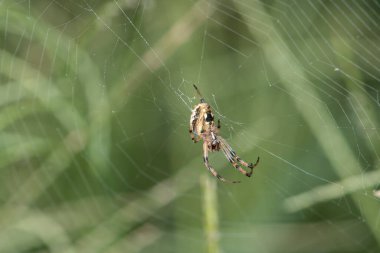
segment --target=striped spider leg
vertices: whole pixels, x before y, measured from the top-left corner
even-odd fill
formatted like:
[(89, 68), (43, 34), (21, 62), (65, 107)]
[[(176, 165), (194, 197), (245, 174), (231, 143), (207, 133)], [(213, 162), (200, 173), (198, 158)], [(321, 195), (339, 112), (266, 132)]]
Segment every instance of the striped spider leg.
[[(241, 159), (236, 153), (223, 138), (219, 137), (221, 145), (222, 152), (223, 152), (227, 159), (233, 166), (235, 168), (241, 173), (246, 176), (250, 178), (253, 173), (253, 169), (258, 165), (260, 158), (258, 157), (255, 163), (248, 163)], [(248, 172), (241, 167), (238, 163), (247, 168), (250, 168), (250, 171)]]

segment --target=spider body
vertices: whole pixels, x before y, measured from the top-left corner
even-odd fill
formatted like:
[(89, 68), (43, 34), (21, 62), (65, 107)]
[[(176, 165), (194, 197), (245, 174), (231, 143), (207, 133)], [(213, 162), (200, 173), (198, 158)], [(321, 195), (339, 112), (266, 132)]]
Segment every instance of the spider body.
[[(259, 157), (255, 164), (245, 162), (237, 155), (223, 138), (219, 135), (219, 131), (221, 127), (219, 119), (216, 126), (214, 118), (211, 107), (204, 99), (201, 95), (197, 87), (194, 84), (194, 87), (200, 97), (200, 103), (195, 106), (191, 113), (190, 120), (189, 132), (194, 143), (203, 140), (203, 160), (206, 167), (212, 174), (220, 180), (224, 182), (237, 183), (241, 181), (230, 181), (226, 179), (216, 172), (216, 170), (209, 164), (208, 157), (208, 152), (222, 151), (230, 163), (241, 173), (247, 176), (247, 177), (251, 177), (253, 170), (259, 162)], [(245, 167), (250, 168), (250, 172), (248, 172), (242, 168), (239, 164)]]
[(217, 133), (217, 129), (216, 129), (214, 121), (214, 117), (212, 113), (211, 108), (208, 104), (203, 102), (195, 106), (195, 107), (192, 111), (192, 113), (190, 119), (190, 128), (192, 136), (192, 141), (197, 142), (205, 138), (212, 140), (216, 140), (215, 136), (208, 135), (207, 133)]

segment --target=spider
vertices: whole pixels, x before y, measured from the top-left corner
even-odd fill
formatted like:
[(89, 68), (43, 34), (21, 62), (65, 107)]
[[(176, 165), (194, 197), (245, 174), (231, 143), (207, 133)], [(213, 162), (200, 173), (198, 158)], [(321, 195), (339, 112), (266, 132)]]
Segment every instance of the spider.
[[(239, 172), (248, 177), (251, 177), (253, 170), (259, 163), (259, 156), (254, 164), (245, 162), (236, 154), (225, 140), (218, 134), (221, 127), (220, 120), (217, 121), (217, 125), (215, 125), (214, 118), (211, 107), (202, 96), (196, 85), (194, 83), (194, 87), (200, 99), (200, 103), (195, 106), (191, 114), (189, 132), (194, 143), (203, 140), (203, 160), (206, 167), (213, 176), (224, 182), (231, 183), (240, 183), (240, 181), (231, 181), (226, 179), (222, 176), (209, 164), (208, 157), (208, 152), (222, 151), (228, 160)], [(241, 167), (239, 163), (245, 167), (250, 168), (249, 173)]]

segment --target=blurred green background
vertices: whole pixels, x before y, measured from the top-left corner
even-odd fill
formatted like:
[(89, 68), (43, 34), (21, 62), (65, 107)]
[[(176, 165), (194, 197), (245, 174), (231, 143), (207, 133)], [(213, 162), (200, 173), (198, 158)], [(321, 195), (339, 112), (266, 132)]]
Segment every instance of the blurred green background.
[[(380, 252), (380, 205), (379, 201), (380, 121), (380, 14), (380, 1), (226, 0), (205, 1), (97, 0), (0, 0), (0, 252), (63, 252), (67, 253), (126, 252)], [(243, 178), (220, 153), (211, 154), (210, 162), (226, 179), (241, 180), (241, 184), (223, 184), (207, 172), (202, 161), (202, 143), (193, 144), (188, 133), (188, 123), (192, 107), (199, 102), (192, 83), (196, 83), (222, 123), (221, 134), (244, 160), (255, 162), (258, 155), (262, 159), (252, 178)]]

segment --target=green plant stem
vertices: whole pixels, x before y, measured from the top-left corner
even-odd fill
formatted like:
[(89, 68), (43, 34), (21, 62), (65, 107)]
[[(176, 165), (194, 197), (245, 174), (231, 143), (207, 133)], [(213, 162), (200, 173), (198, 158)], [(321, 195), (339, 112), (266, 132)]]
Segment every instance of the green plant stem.
[(203, 211), (204, 231), (206, 236), (207, 250), (208, 253), (216, 253), (220, 252), (219, 245), (219, 238), (218, 209), (217, 186), (217, 180), (211, 177), (207, 174), (203, 174), (201, 177), (201, 185), (203, 193)]

